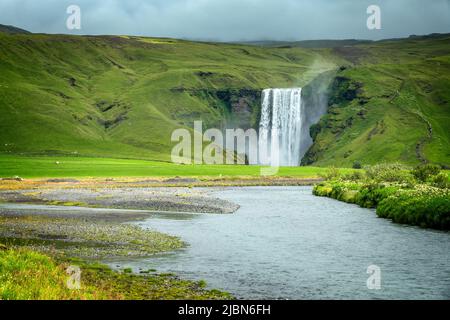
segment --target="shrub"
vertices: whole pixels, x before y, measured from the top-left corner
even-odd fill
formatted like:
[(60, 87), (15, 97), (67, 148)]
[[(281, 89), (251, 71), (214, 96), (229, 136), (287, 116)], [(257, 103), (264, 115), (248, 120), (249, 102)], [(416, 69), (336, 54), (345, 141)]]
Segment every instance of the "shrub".
[(330, 167), (328, 168), (327, 168), (326, 172), (322, 174), (320, 174), (321, 177), (328, 181), (331, 180), (335, 180), (341, 177), (341, 173), (339, 169), (335, 167)]
[(427, 164), (423, 165), (420, 165), (415, 168), (412, 172), (412, 173), (417, 180), (422, 182), (426, 182), (439, 174), (441, 170), (439, 166), (431, 164)]
[(397, 163), (390, 164), (380, 164), (366, 167), (365, 170), (367, 177), (377, 182), (394, 182), (405, 183), (413, 185), (414, 183), (414, 178), (408, 170), (407, 172), (407, 168), (401, 164)]
[(362, 168), (362, 164), (358, 161), (355, 161), (352, 166), (354, 169), (360, 169)]
[(355, 199), (357, 194), (360, 187), (360, 184), (347, 181), (335, 181), (331, 182), (326, 182), (316, 185), (313, 190), (313, 194), (317, 196), (323, 196), (333, 198), (342, 201), (350, 203), (355, 203)]
[(442, 172), (440, 172), (440, 173), (432, 178), (432, 185), (438, 188), (443, 188), (441, 189), (450, 188), (450, 184), (449, 180), (448, 175)]
[(390, 196), (380, 202), (377, 208), (377, 214), (379, 217), (392, 219), (393, 222), (414, 225), (431, 228), (446, 230), (450, 230), (450, 196), (449, 191), (440, 189), (442, 193), (434, 191), (426, 194), (409, 191)]
[(354, 171), (350, 173), (343, 176), (344, 181), (345, 180), (357, 182), (358, 181), (362, 181), (365, 179), (365, 175), (364, 172), (360, 171)]
[(324, 183), (322, 183), (314, 186), (313, 190), (313, 194), (317, 196), (330, 197), (333, 189), (332, 187)]
[[(450, 230), (450, 181), (447, 173), (440, 171), (439, 167), (431, 165), (420, 166), (411, 171), (399, 164), (381, 164), (365, 168), (365, 171), (355, 171), (341, 177), (333, 167), (327, 173), (327, 177), (331, 180), (315, 186), (314, 195), (325, 196), (350, 203), (354, 203), (367, 208), (377, 208), (377, 213), (379, 217), (392, 219), (393, 222), (445, 230)], [(424, 179), (426, 182), (416, 183)]]
[(366, 208), (374, 208), (384, 199), (395, 193), (400, 189), (396, 186), (385, 186), (381, 184), (375, 183), (373, 184), (367, 184), (362, 187), (359, 191), (355, 198), (355, 202), (359, 205)]

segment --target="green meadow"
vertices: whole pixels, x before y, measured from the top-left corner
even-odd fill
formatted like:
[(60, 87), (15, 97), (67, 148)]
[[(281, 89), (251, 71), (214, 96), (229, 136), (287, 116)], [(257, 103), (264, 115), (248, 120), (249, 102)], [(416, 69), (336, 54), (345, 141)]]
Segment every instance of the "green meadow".
[[(43, 156), (37, 157), (0, 155), (0, 176), (5, 177), (11, 177), (18, 176), (22, 178), (27, 178), (72, 177), (76, 178), (99, 177), (159, 177), (178, 176), (201, 177), (214, 177), (251, 176), (255, 177), (261, 175), (261, 166), (231, 165), (180, 165), (169, 162), (153, 161), (130, 159), (95, 158), (73, 157), (47, 157)], [(326, 173), (327, 168), (313, 167), (281, 167), (275, 176), (284, 176), (304, 178), (316, 178), (321, 174)]]

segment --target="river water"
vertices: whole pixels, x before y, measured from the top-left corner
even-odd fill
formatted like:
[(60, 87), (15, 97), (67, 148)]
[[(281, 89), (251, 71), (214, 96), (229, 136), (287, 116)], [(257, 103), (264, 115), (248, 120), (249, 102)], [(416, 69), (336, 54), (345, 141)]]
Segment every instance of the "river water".
[[(241, 208), (233, 215), (157, 215), (139, 224), (144, 227), (179, 236), (190, 245), (186, 248), (175, 252), (158, 255), (149, 259), (130, 261), (121, 261), (121, 267), (142, 268), (174, 273), (188, 279), (205, 279), (209, 287), (222, 289), (230, 292), (238, 298), (263, 299), (450, 299), (450, 233), (394, 224), (388, 220), (377, 218), (374, 211), (330, 199), (313, 196), (311, 187), (246, 187), (212, 191), (213, 195), (239, 204)], [(368, 289), (367, 281), (370, 276), (367, 272), (369, 266), (379, 267), (379, 273), (372, 276), (370, 284), (376, 284), (379, 278), (381, 289)]]

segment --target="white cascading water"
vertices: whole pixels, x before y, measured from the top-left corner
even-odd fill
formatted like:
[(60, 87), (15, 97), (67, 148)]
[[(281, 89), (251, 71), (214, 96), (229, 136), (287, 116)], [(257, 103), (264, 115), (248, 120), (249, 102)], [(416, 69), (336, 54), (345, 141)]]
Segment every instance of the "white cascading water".
[(302, 119), (302, 100), (301, 98), (302, 88), (292, 88), (290, 89), (265, 89), (262, 93), (262, 100), (261, 117), (259, 131), (259, 161), (261, 165), (284, 166), (296, 166), (300, 165), (301, 155), (300, 151), (301, 147)]

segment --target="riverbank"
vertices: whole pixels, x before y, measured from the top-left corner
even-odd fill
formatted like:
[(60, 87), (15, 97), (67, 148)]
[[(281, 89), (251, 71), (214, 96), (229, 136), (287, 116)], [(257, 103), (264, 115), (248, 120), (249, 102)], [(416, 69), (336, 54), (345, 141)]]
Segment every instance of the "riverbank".
[[(26, 274), (23, 281), (6, 273), (3, 279), (8, 279), (8, 293), (15, 292), (17, 298), (31, 297), (27, 289), (40, 284), (48, 289), (65, 286), (67, 266), (73, 265), (81, 268), (81, 282), (86, 291), (81, 291), (79, 296), (68, 296), (60, 290), (58, 299), (212, 299), (230, 298), (228, 294), (206, 288), (218, 288), (232, 293), (236, 298), (259, 299), (369, 299), (375, 298), (402, 299), (414, 297), (448, 298), (448, 282), (442, 280), (448, 272), (448, 233), (400, 226), (375, 217), (372, 210), (312, 195), (312, 187), (286, 187), (188, 188), (167, 188), (173, 199), (190, 199), (180, 191), (192, 192), (191, 198), (219, 199), (240, 206), (239, 214), (213, 214), (159, 213), (142, 210), (108, 209), (27, 203), (29, 190), (19, 190), (18, 203), (1, 203), (3, 232), (8, 238), (0, 239), (13, 252), (9, 258), (0, 258), (9, 265), (1, 270), (15, 270), (13, 274)], [(392, 272), (384, 272), (386, 287), (380, 292), (374, 292), (366, 289), (366, 267), (374, 263), (382, 267), (395, 265)], [(72, 187), (58, 191), (54, 188), (37, 190), (46, 195), (62, 196), (67, 189), (69, 195), (85, 195), (85, 190)], [(27, 262), (26, 256), (20, 255), (20, 250), (33, 251), (44, 266), (36, 266)], [(56, 274), (49, 286), (37, 271), (41, 267), (49, 274), (48, 264)], [(50, 297), (39, 293), (36, 288), (32, 297)], [(98, 260), (107, 263), (110, 268), (97, 265)], [(165, 188), (157, 188), (160, 198)], [(176, 197), (172, 190), (176, 190), (183, 197)], [(328, 277), (335, 272), (340, 277)], [(411, 264), (419, 267), (409, 270)], [(99, 292), (95, 297), (89, 292)], [(23, 265), (25, 270), (16, 269)], [(89, 291), (90, 286), (97, 289)]]
[(342, 176), (335, 170), (335, 174), (330, 176), (328, 180), (314, 186), (313, 195), (329, 197), (337, 200), (355, 204), (365, 208), (375, 208), (379, 217), (389, 219), (396, 223), (405, 224), (441, 230), (450, 230), (450, 184), (448, 172), (441, 172), (439, 167), (431, 165), (424, 165), (411, 170), (407, 170), (401, 166), (394, 164), (386, 164), (369, 167), (364, 171)]
[[(155, 213), (147, 209), (167, 211), (177, 209), (189, 212), (196, 211), (207, 212), (214, 208), (216, 213), (230, 213), (237, 209), (236, 205), (188, 188), (170, 188), (148, 189), (129, 188), (125, 190), (115, 188), (96, 190), (84, 188), (75, 188), (43, 188), (7, 190), (0, 191), (0, 198), (4, 203), (0, 204), (0, 244), (2, 244), (0, 255), (2, 285), (0, 292), (0, 299), (228, 299), (232, 297), (228, 294), (217, 290), (207, 290), (203, 281), (191, 281), (183, 280), (171, 274), (159, 274), (154, 270), (139, 270), (137, 274), (131, 274), (130, 270), (115, 266), (116, 271), (96, 263), (104, 259), (126, 257), (126, 259), (150, 257), (155, 254), (177, 250), (189, 245), (178, 238), (152, 230), (142, 228), (129, 222), (143, 221)], [(63, 280), (68, 278), (65, 271), (70, 264), (81, 268), (83, 290), (74, 292), (68, 291)], [(124, 209), (92, 208), (102, 205)], [(131, 210), (127, 207), (140, 207), (148, 210)], [(46, 273), (50, 275), (49, 279), (44, 279)], [(87, 207), (76, 207), (81, 204)]]
[[(7, 178), (0, 178), (0, 190), (18, 190), (44, 188), (112, 188), (144, 188), (173, 187), (216, 187), (239, 186), (310, 186), (325, 179), (317, 175), (309, 177), (282, 176), (221, 176), (186, 176), (164, 177), (141, 177), (91, 178), (29, 178), (25, 179), (18, 176)], [(355, 171), (347, 168), (344, 172), (350, 172)]]
[[(354, 242), (354, 228), (348, 243), (348, 227), (357, 221), (361, 225), (358, 243), (367, 238), (367, 230), (380, 240), (366, 245), (371, 248), (375, 243), (389, 243), (383, 235), (387, 228), (402, 241), (406, 236), (410, 242), (421, 235), (420, 230), (409, 230), (405, 233), (399, 229), (378, 223), (372, 218), (360, 213), (369, 211), (326, 199), (317, 199), (311, 193), (313, 188), (296, 186), (316, 184), (313, 193), (352, 203), (360, 203), (364, 208), (378, 206), (383, 197), (409, 212), (399, 217), (426, 217), (426, 220), (409, 221), (405, 223), (428, 227), (437, 222), (445, 231), (446, 204), (450, 200), (447, 192), (431, 211), (430, 202), (423, 201), (438, 193), (428, 190), (447, 190), (448, 176), (437, 173), (421, 182), (408, 170), (382, 167), (363, 170), (339, 171), (331, 168), (323, 178), (303, 179), (291, 177), (234, 177), (108, 178), (71, 179), (63, 178), (39, 179), (9, 179), (0, 181), (0, 243), (7, 245), (0, 254), (4, 272), (0, 276), (8, 281), (0, 297), (6, 299), (213, 299), (232, 298), (228, 293), (206, 289), (204, 279), (213, 287), (228, 290), (238, 297), (256, 298), (328, 297), (326, 293), (318, 294), (314, 285), (305, 297), (303, 291), (283, 286), (299, 271), (286, 264), (280, 270), (291, 270), (292, 274), (281, 283), (278, 275), (272, 278), (273, 270), (280, 267), (273, 261), (284, 261), (300, 243), (318, 243), (315, 251), (309, 246), (302, 249), (297, 257), (297, 265), (304, 265), (303, 252), (309, 252), (313, 255), (342, 237), (342, 247)], [(66, 291), (67, 267), (72, 265), (80, 267), (82, 272), (82, 291)], [(413, 200), (428, 204), (421, 207), (392, 198), (398, 194), (414, 195)], [(286, 246), (280, 257), (274, 254), (281, 246), (276, 224), (285, 231), (283, 241)], [(317, 234), (335, 234), (332, 238), (317, 242)], [(236, 264), (247, 273), (245, 277), (236, 278)], [(50, 275), (51, 285), (47, 285), (39, 270)], [(246, 188), (256, 185), (293, 186), (284, 188), (258, 187)], [(366, 262), (364, 258), (353, 272), (364, 270)], [(423, 207), (425, 215), (408, 214)], [(447, 241), (446, 235), (432, 234), (440, 239), (435, 242)], [(411, 192), (417, 192), (425, 185), (428, 191), (419, 195)], [(230, 215), (238, 209), (240, 203), (244, 204), (237, 216)], [(205, 243), (216, 243), (210, 253)], [(318, 270), (313, 258), (309, 270)], [(258, 274), (254, 274), (256, 260), (260, 262)], [(24, 273), (24, 280), (9, 275)], [(219, 269), (217, 249), (222, 252)], [(405, 252), (396, 252), (408, 259), (412, 258)], [(351, 248), (356, 256), (360, 255), (359, 248)], [(385, 248), (379, 255), (388, 253), (393, 248)], [(284, 288), (283, 295), (279, 297), (277, 288)], [(99, 265), (97, 261), (105, 261), (110, 267)], [(395, 292), (394, 297), (404, 297), (402, 292)], [(190, 279), (197, 281), (182, 280), (173, 274)], [(359, 288), (355, 282), (350, 293)], [(252, 242), (246, 242), (249, 232), (252, 238)], [(171, 253), (181, 249), (182, 255)], [(357, 296), (368, 297), (363, 291)], [(222, 186), (239, 186), (231, 189)], [(349, 282), (355, 274), (349, 274)], [(339, 292), (331, 297), (340, 297)], [(243, 254), (235, 256), (241, 249)]]
[(157, 188), (141, 187), (107, 187), (98, 185), (94, 188), (76, 186), (72, 186), (62, 187), (43, 187), (31, 189), (0, 191), (0, 198), (3, 202), (12, 203), (19, 203), (40, 204), (62, 206), (71, 206), (97, 208), (109, 208), (131, 210), (129, 209), (142, 210), (135, 212), (128, 212), (137, 214), (143, 211), (152, 212), (179, 212), (202, 213), (216, 213), (221, 214), (232, 213), (238, 209), (238, 206), (233, 203), (209, 196), (205, 189), (199, 188), (175, 187), (161, 187)]
[(320, 178), (272, 177), (239, 177), (183, 177), (161, 178), (154, 177), (148, 178), (116, 178), (62, 179), (28, 179), (14, 178), (0, 180), (0, 202), (91, 207), (129, 209), (135, 209), (153, 211), (189, 212), (202, 213), (232, 213), (239, 208), (235, 204), (213, 197), (208, 197), (205, 187), (252, 186), (310, 186), (324, 180)]
[[(9, 249), (1, 251), (2, 269), (1, 279), (10, 279), (0, 293), (1, 299), (220, 299), (232, 298), (229, 294), (216, 290), (207, 290), (203, 281), (189, 281), (147, 270), (137, 270), (137, 274), (130, 274), (128, 269), (122, 270), (120, 265), (114, 265), (117, 272), (93, 262), (113, 258), (124, 258), (128, 259), (150, 257), (155, 254), (179, 249), (188, 245), (177, 238), (155, 231), (144, 229), (128, 223), (145, 220), (157, 212), (231, 214), (240, 207), (234, 203), (213, 196), (203, 187), (214, 186), (215, 191), (224, 186), (271, 185), (310, 185), (320, 180), (288, 177), (213, 177), (89, 178), (75, 179), (71, 178), (29, 179), (14, 177), (0, 180), (0, 243)], [(83, 287), (81, 291), (69, 292), (61, 280), (67, 279), (66, 268), (73, 263), (81, 267)], [(30, 274), (25, 282), (16, 277), (8, 277), (12, 274)], [(43, 279), (45, 273), (51, 275), (50, 279)], [(47, 286), (49, 280), (53, 285)]]
[[(87, 262), (83, 260), (45, 254), (26, 248), (16, 248), (0, 245), (0, 283), (0, 300), (148, 300), (191, 299), (197, 300), (212, 299), (228, 299), (232, 297), (227, 293), (216, 290), (206, 290), (204, 281), (197, 282), (182, 280), (170, 274), (157, 274), (152, 270), (142, 270), (140, 275), (131, 274), (129, 270), (113, 271), (106, 266), (96, 263)], [(80, 286), (77, 288), (76, 278), (71, 278), (67, 271), (76, 272), (79, 268), (80, 274)], [(67, 284), (72, 283), (72, 288)]]

